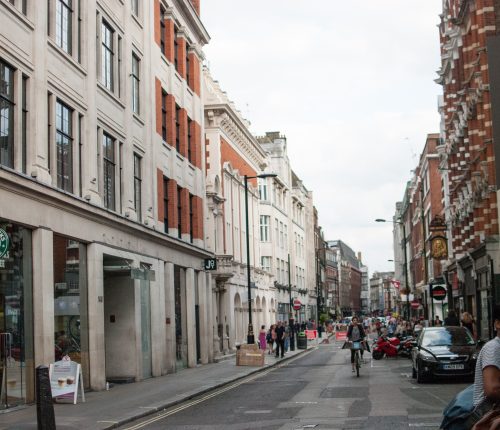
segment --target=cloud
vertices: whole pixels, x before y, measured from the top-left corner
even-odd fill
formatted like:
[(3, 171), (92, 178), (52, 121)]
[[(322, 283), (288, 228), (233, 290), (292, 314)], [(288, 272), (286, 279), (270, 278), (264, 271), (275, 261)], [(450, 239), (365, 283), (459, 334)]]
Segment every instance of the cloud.
[(390, 219), (416, 164), (427, 134), (440, 131), (436, 97), (442, 91), (433, 81), (440, 63), (438, 29), (440, 1), (406, 2), (399, 0), (362, 0), (345, 2), (338, 0), (256, 0), (252, 2), (238, 2), (227, 0), (202, 0), (202, 18), (212, 38), (205, 51), (211, 72), (252, 125), (251, 130), (258, 135), (277, 129), (287, 136), (291, 165), (307, 187), (313, 191), (315, 204), (328, 239), (341, 239), (362, 254), (371, 271), (392, 269), (387, 260), (393, 255), (392, 228), (372, 222), (379, 217)]

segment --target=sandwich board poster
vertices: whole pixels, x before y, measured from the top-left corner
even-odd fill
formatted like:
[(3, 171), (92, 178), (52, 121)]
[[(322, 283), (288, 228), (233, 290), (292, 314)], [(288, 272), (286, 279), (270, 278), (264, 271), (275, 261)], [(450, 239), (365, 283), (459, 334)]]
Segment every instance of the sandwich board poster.
[(83, 387), (81, 366), (80, 364), (71, 360), (68, 355), (61, 360), (50, 364), (49, 369), (49, 373), (52, 395), (56, 400), (63, 399), (71, 399), (75, 405), (77, 403), (78, 389), (80, 386), (81, 392), (81, 398), (84, 403), (85, 401), (84, 389)]

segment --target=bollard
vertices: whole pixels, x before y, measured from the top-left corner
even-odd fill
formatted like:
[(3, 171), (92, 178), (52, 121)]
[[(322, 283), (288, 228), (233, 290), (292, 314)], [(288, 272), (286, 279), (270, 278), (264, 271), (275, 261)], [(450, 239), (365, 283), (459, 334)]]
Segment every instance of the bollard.
[(36, 393), (37, 415), (37, 430), (56, 430), (55, 418), (51, 388), (48, 367), (41, 365), (36, 368)]

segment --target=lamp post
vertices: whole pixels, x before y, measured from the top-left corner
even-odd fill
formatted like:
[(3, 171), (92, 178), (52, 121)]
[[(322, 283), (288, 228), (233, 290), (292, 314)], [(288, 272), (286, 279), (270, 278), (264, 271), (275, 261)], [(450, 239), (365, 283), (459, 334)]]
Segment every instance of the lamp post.
[[(404, 275), (405, 279), (406, 301), (406, 309), (407, 319), (410, 320), (410, 315), (409, 288), (408, 283), (407, 260), (407, 253), (406, 232), (405, 223), (401, 221), (392, 221), (393, 223), (398, 224), (402, 226), (403, 234), (404, 261)], [(389, 222), (384, 219), (376, 219), (375, 222)]]
[(244, 175), (245, 206), (246, 234), (247, 267), (247, 278), (248, 306), (249, 318), (247, 338), (247, 344), (254, 344), (255, 342), (252, 321), (251, 293), (251, 288), (250, 251), (249, 228), (248, 198), (248, 179), (263, 178), (276, 177), (276, 174), (260, 174), (262, 175), (250, 176)]

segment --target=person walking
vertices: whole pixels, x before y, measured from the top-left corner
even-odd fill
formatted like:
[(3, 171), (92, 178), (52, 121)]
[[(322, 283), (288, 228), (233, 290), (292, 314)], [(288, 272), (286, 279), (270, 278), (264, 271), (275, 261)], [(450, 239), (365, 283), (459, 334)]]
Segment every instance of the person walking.
[(284, 343), (285, 329), (281, 321), (279, 321), (275, 331), (276, 335), (276, 348), (275, 357), (278, 358), (281, 353), (281, 358), (285, 357), (284, 356)]
[(445, 319), (444, 322), (444, 326), (460, 326), (460, 322), (454, 310), (450, 310), (448, 313), (448, 315)]
[(463, 312), (462, 315), (461, 320), (462, 326), (467, 328), (471, 333), (475, 338), (474, 327), (474, 320), (472, 316), (469, 312)]
[(433, 325), (436, 327), (442, 326), (442, 321), (440, 319), (439, 315), (436, 315), (435, 318), (434, 322), (433, 320)]
[(268, 353), (269, 355), (274, 353), (274, 341), (273, 336), (275, 325), (271, 325), (267, 333), (266, 338), (268, 349)]
[(259, 346), (261, 350), (266, 350), (267, 344), (267, 338), (266, 340), (267, 333), (265, 327), (265, 325), (262, 325), (260, 330), (259, 333)]

